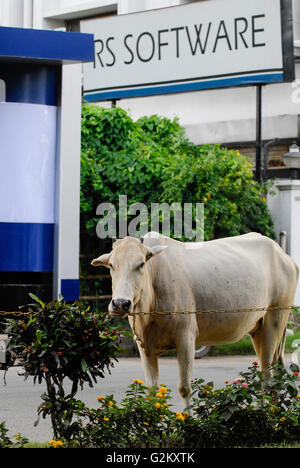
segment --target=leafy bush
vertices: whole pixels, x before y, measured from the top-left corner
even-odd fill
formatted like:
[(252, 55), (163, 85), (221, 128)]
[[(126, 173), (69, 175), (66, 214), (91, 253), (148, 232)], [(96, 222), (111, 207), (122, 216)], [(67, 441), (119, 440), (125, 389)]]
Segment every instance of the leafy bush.
[[(25, 378), (32, 376), (35, 382), (41, 383), (45, 381), (47, 385), (47, 393), (42, 396), (44, 401), (39, 410), (43, 416), (51, 415), (55, 439), (59, 435), (65, 435), (70, 429), (73, 414), (78, 405), (73, 399), (80, 384), (81, 388), (86, 382), (92, 387), (99, 377), (103, 379), (105, 370), (109, 372), (119, 348), (119, 336), (108, 329), (109, 321), (108, 316), (92, 314), (89, 307), (83, 307), (79, 302), (72, 305), (57, 300), (46, 305), (32, 294), (31, 295), (37, 302), (31, 305), (32, 309), (22, 320), (8, 320), (7, 333), (10, 338), (8, 350), (11, 355), (20, 359), (19, 363), (24, 369)], [(63, 384), (66, 378), (70, 379), (73, 383), (70, 395), (65, 395)]]
[(226, 383), (225, 388), (215, 389), (213, 382), (206, 383), (201, 379), (193, 381), (193, 392), (190, 410), (190, 414), (172, 411), (169, 404), (170, 392), (165, 386), (147, 393), (142, 381), (136, 379), (129, 389), (119, 407), (113, 396), (99, 397), (100, 408), (96, 409), (83, 408), (78, 414), (81, 426), (78, 442), (83, 447), (106, 447), (191, 448), (256, 446), (278, 442), (292, 442), (300, 439), (300, 416), (299, 367), (292, 363), (289, 371), (278, 365), (273, 367), (273, 376), (263, 388), (263, 375), (255, 362), (246, 372), (241, 373), (241, 378)]
[(263, 386), (263, 374), (259, 371), (256, 362), (247, 371), (240, 373), (242, 377), (231, 382), (226, 382), (226, 387), (219, 389), (213, 389), (213, 382), (205, 383), (201, 378), (193, 382), (193, 392), (192, 407), (197, 417), (198, 424), (193, 422), (194, 431), (191, 443), (196, 444), (200, 435), (205, 446), (257, 446), (265, 443), (297, 440), (300, 436), (300, 412), (299, 367), (295, 364), (291, 364), (289, 371), (280, 365), (273, 366), (273, 375)]
[(24, 447), (28, 442), (28, 440), (20, 434), (20, 433), (15, 436), (14, 435), (13, 442), (8, 436), (8, 430), (4, 422), (0, 422), (0, 448), (24, 448)]
[(271, 217), (264, 198), (265, 188), (254, 181), (250, 161), (238, 152), (222, 148), (218, 145), (206, 145), (199, 148), (186, 139), (183, 128), (179, 124), (177, 119), (171, 120), (156, 115), (142, 118), (135, 122), (121, 108), (105, 109), (90, 105), (84, 105), (82, 113), (82, 168), (81, 191), (81, 227), (82, 249), (88, 249), (96, 240), (96, 206), (102, 202), (108, 202), (118, 205), (120, 195), (128, 195), (128, 205), (137, 202), (145, 203), (149, 208), (151, 203), (174, 202), (203, 202), (205, 206), (205, 240), (235, 235), (255, 230), (270, 237), (274, 236)]
[(173, 439), (178, 443), (178, 436), (180, 431), (179, 418), (184, 419), (183, 414), (171, 412), (168, 402), (170, 398), (169, 392), (165, 386), (153, 390), (148, 394), (143, 382), (137, 379), (128, 388), (125, 398), (122, 401), (119, 407), (111, 394), (105, 397), (98, 397), (100, 407), (97, 409), (91, 409), (85, 408), (80, 414), (80, 418), (84, 420), (83, 429), (80, 435), (80, 444), (87, 447), (123, 448), (136, 447), (142, 448), (149, 447), (168, 447)]
[(178, 201), (182, 203), (195, 203), (200, 201), (205, 204), (204, 216), (205, 226), (205, 240), (234, 236), (254, 231), (274, 238), (273, 225), (264, 196), (264, 189), (253, 178), (253, 174), (249, 160), (237, 151), (229, 150), (218, 145), (205, 145), (188, 152), (174, 155), (171, 165), (166, 168), (162, 185), (164, 190), (163, 195), (170, 203)]
[(167, 149), (153, 140), (120, 108), (104, 109), (88, 105), (83, 107), (82, 132), (81, 181), (81, 241), (82, 251), (91, 251), (90, 245), (97, 246), (98, 241), (96, 237), (96, 225), (99, 220), (96, 216), (96, 209), (99, 203), (106, 202), (112, 203), (117, 209), (119, 202), (119, 195), (128, 195), (128, 205), (138, 202), (145, 203), (148, 207), (152, 203), (161, 199), (162, 191), (160, 184), (169, 157)]
[[(263, 386), (263, 377), (256, 362), (245, 372), (241, 372), (241, 377), (231, 382), (225, 382), (226, 386), (215, 390), (213, 382), (206, 383), (201, 379), (195, 380), (192, 385), (193, 389), (190, 414), (172, 411), (170, 403), (170, 392), (165, 385), (148, 392), (142, 380), (137, 379), (130, 385), (122, 402), (118, 405), (113, 395), (98, 397), (99, 407), (91, 409), (69, 396), (61, 401), (72, 415), (73, 423), (69, 425), (69, 430), (58, 434), (61, 438), (48, 442), (53, 448), (81, 447), (86, 448), (196, 448), (249, 447), (267, 445), (284, 442), (292, 444), (300, 440), (300, 408), (299, 367), (293, 363), (288, 370), (279, 365), (273, 366), (273, 375)], [(7, 444), (6, 430), (2, 424), (2, 438)], [(1, 442), (1, 424), (0, 426), (0, 444)]]

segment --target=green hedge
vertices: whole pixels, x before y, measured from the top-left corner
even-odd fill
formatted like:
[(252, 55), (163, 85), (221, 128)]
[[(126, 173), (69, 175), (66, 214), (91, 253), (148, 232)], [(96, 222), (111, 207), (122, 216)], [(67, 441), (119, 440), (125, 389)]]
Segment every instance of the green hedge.
[(237, 151), (225, 149), (218, 145), (206, 145), (199, 147), (187, 140), (183, 127), (179, 125), (178, 119), (171, 120), (156, 115), (142, 118), (134, 122), (128, 114), (120, 108), (106, 109), (91, 105), (84, 105), (82, 111), (81, 234), (82, 250), (91, 251), (92, 246), (100, 245), (96, 235), (96, 225), (99, 220), (96, 216), (96, 209), (99, 203), (108, 202), (118, 205), (119, 195), (128, 195), (128, 205), (137, 202), (145, 203), (149, 208), (151, 203), (174, 202), (203, 202), (205, 206), (205, 240), (236, 235), (252, 231), (260, 232), (270, 237), (274, 237), (272, 220), (266, 204), (265, 189), (253, 180), (253, 174), (250, 161)]
[[(121, 403), (117, 403), (113, 395), (99, 396), (97, 408), (89, 408), (77, 399), (66, 402), (71, 411), (68, 431), (64, 430), (58, 433), (56, 439), (49, 442), (49, 447), (60, 448), (80, 447), (87, 448), (199, 448), (255, 447), (260, 445), (286, 442), (290, 444), (300, 442), (300, 410), (299, 367), (295, 364), (291, 364), (289, 371), (280, 366), (273, 366), (273, 376), (265, 382), (257, 363), (253, 362), (246, 372), (241, 372), (241, 377), (233, 381), (226, 381), (224, 388), (214, 388), (214, 382), (205, 382), (201, 379), (193, 381), (190, 413), (173, 411), (170, 402), (170, 390), (164, 385), (148, 393), (143, 381), (136, 379), (129, 387)], [(0, 447), (14, 447), (15, 443), (10, 441), (3, 422), (0, 426)], [(19, 446), (25, 445), (27, 441), (19, 435)]]

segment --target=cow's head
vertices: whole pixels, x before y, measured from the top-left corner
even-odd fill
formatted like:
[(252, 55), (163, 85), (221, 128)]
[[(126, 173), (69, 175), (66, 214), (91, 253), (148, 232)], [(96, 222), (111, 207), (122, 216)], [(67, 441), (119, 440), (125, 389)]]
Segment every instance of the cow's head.
[(108, 254), (104, 254), (90, 263), (94, 266), (104, 266), (110, 269), (110, 273), (112, 278), (112, 300), (109, 305), (109, 312), (111, 316), (121, 317), (129, 312), (132, 313), (135, 305), (139, 302), (142, 293), (146, 288), (146, 263), (164, 250), (167, 246), (158, 245), (153, 247), (149, 247), (144, 245), (143, 241), (132, 237), (127, 237), (114, 242), (112, 251)]

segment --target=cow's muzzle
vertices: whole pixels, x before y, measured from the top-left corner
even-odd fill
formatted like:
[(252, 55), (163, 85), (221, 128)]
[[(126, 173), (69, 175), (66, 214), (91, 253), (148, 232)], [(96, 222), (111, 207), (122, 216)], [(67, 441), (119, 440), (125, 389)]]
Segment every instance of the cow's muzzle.
[(109, 312), (111, 316), (120, 317), (121, 317), (128, 313), (132, 306), (132, 301), (128, 299), (123, 299), (117, 298), (119, 299), (112, 299), (112, 300), (109, 307)]

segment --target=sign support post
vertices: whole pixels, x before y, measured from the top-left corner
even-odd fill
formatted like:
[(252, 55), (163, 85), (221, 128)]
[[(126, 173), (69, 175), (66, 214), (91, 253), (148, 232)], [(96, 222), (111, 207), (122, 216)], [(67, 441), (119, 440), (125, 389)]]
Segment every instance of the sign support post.
[(256, 90), (256, 169), (255, 176), (256, 180), (260, 183), (262, 182), (262, 85), (257, 85)]

